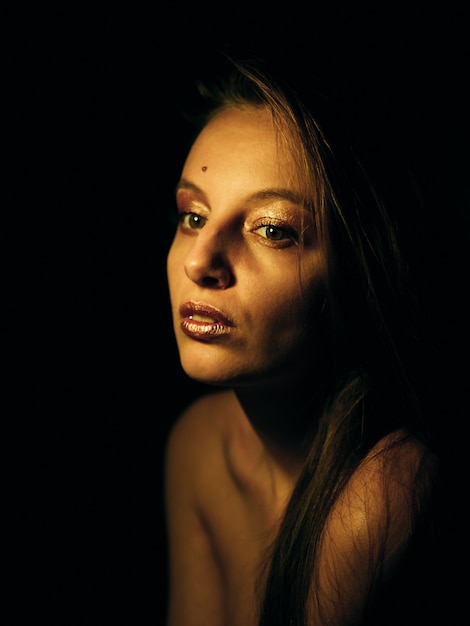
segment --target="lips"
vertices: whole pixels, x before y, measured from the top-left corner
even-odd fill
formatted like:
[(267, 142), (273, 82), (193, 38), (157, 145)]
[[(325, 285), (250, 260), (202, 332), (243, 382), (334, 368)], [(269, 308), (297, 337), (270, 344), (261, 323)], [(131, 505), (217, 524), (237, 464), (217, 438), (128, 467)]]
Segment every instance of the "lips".
[(191, 337), (196, 339), (209, 340), (213, 338), (225, 336), (233, 332), (234, 328), (233, 323), (223, 314), (218, 310), (208, 305), (194, 302), (187, 302), (181, 305), (179, 311), (181, 318), (180, 327), (184, 333)]

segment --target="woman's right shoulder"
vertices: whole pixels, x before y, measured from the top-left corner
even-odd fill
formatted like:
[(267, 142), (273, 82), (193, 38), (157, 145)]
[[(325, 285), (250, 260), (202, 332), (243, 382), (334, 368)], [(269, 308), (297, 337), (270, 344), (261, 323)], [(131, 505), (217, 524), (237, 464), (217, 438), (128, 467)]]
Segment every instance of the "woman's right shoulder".
[(176, 433), (179, 437), (180, 433), (196, 435), (203, 429), (208, 427), (215, 428), (225, 421), (224, 417), (230, 410), (235, 401), (234, 395), (231, 390), (221, 390), (201, 395), (192, 400), (176, 418), (170, 430), (171, 436)]
[(176, 418), (170, 429), (167, 441), (167, 456), (171, 462), (172, 457), (191, 459), (192, 458), (199, 458), (205, 454), (213, 454), (215, 449), (220, 449), (230, 419), (229, 414), (236, 410), (236, 398), (231, 390), (222, 390), (198, 396)]

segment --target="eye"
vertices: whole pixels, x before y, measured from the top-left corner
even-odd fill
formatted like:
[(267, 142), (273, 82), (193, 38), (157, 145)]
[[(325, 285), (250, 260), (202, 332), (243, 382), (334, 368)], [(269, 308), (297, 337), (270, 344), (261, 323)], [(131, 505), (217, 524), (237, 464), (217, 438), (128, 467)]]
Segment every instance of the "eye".
[(258, 232), (261, 236), (271, 240), (275, 240), (278, 241), (284, 239), (286, 235), (284, 230), (276, 226), (268, 225), (269, 226), (264, 226), (257, 229)]
[(195, 230), (203, 228), (207, 220), (203, 217), (195, 213), (190, 212), (180, 214), (179, 219), (182, 228), (190, 230)]
[(261, 237), (271, 241), (278, 242), (283, 242), (287, 243), (296, 241), (296, 237), (294, 232), (290, 229), (289, 229), (271, 224), (267, 224), (259, 227), (254, 230)]

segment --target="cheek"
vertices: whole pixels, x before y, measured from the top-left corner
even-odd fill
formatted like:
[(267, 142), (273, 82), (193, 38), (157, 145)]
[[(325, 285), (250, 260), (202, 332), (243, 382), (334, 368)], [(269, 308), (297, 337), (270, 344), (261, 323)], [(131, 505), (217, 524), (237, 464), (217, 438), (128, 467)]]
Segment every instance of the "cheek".
[(171, 287), (172, 280), (174, 280), (178, 272), (182, 266), (181, 254), (175, 242), (173, 242), (170, 248), (167, 256), (166, 269), (167, 273), (168, 281)]
[(167, 275), (167, 282), (169, 298), (172, 310), (176, 315), (176, 306), (180, 303), (181, 295), (179, 287), (182, 283), (181, 276), (181, 266), (179, 262), (178, 257), (174, 252), (170, 251), (167, 257), (166, 271)]
[(296, 344), (307, 339), (315, 334), (320, 310), (323, 302), (323, 292), (322, 284), (319, 280), (309, 284), (308, 289), (300, 287), (297, 276), (286, 280), (283, 284), (271, 289), (265, 287), (252, 296), (253, 311), (257, 310), (257, 321), (256, 325), (259, 329), (260, 336), (264, 336), (267, 341), (271, 341), (273, 346), (277, 345)]
[[(267, 318), (278, 325), (286, 324), (303, 326), (315, 318), (324, 301), (326, 271), (318, 253), (314, 252), (304, 259), (301, 266), (296, 262), (275, 270), (256, 272), (256, 284), (249, 285), (252, 303), (256, 303), (256, 307), (264, 309)], [(261, 275), (265, 278), (261, 282), (257, 277)]]

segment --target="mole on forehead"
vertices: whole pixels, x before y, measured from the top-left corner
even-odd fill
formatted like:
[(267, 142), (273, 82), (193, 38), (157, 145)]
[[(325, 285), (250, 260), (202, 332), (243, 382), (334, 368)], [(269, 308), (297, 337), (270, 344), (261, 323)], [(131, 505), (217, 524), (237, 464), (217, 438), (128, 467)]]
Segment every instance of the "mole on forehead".
[(204, 173), (207, 169), (207, 166), (202, 166), (202, 168), (201, 168)]

